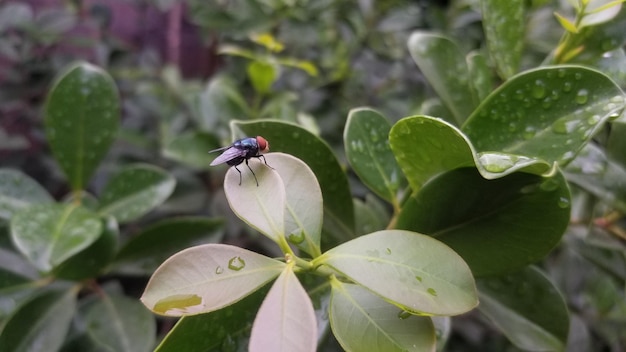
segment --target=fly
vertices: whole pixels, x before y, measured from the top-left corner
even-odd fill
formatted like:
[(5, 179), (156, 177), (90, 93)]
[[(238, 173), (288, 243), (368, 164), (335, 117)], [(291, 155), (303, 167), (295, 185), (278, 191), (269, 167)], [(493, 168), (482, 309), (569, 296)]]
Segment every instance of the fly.
[(251, 158), (263, 158), (265, 165), (273, 169), (272, 167), (268, 165), (263, 154), (269, 151), (269, 144), (267, 140), (260, 136), (250, 137), (237, 140), (230, 146), (224, 147), (209, 151), (209, 153), (224, 151), (209, 164), (212, 166), (224, 163), (234, 167), (239, 172), (240, 178), (239, 186), (241, 185), (242, 177), (241, 171), (236, 167), (245, 161), (246, 165), (252, 173), (258, 186), (258, 181), (254, 172), (249, 166), (248, 161)]

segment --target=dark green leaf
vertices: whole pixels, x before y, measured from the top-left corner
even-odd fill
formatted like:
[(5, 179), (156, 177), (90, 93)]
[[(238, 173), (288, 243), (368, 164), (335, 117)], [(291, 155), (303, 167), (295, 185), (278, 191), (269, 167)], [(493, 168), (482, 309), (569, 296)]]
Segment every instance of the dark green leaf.
[(386, 300), (406, 310), (420, 314), (439, 315), (451, 315), (464, 313), (475, 307), (478, 303), (474, 281), (468, 266), (453, 250), (431, 237), (408, 231), (396, 230), (385, 230), (362, 236), (335, 247), (313, 261), (314, 266), (321, 264), (327, 265), (356, 283), (372, 291)]
[(528, 71), (514, 77), (501, 86), (487, 98), (465, 123), (462, 130), (466, 133), (478, 152), (496, 151), (539, 158), (552, 163), (566, 164), (573, 159), (578, 151), (589, 141), (608, 119), (618, 117), (624, 107), (624, 93), (607, 77), (600, 72), (577, 66), (559, 66)]
[(9, 220), (15, 212), (33, 204), (49, 203), (53, 201), (52, 197), (48, 193), (42, 186), (25, 174), (18, 170), (8, 169), (0, 169), (0, 218)]
[(45, 204), (43, 205), (35, 205), (19, 212), (11, 219), (11, 233), (13, 241), (18, 249), (29, 259), (34, 266), (43, 272), (47, 272), (81, 251), (96, 241), (102, 232), (102, 225), (100, 220), (94, 213), (77, 205), (61, 204)]
[(102, 226), (103, 230), (99, 238), (88, 247), (59, 265), (54, 271), (54, 276), (63, 279), (78, 281), (96, 277), (105, 267), (108, 267), (114, 257), (117, 248), (119, 233), (118, 226), (113, 217), (102, 221)]
[(260, 352), (269, 351), (315, 351), (318, 337), (316, 316), (311, 300), (293, 272), (293, 266), (287, 266), (275, 282), (261, 305), (253, 324), (249, 344), (249, 351), (256, 351)]
[(568, 309), (563, 299), (554, 284), (537, 268), (530, 267), (519, 272), (498, 277), (478, 279), (477, 283), (481, 303), (479, 307), (480, 312), (486, 315), (498, 329), (499, 329), (519, 348), (530, 351), (555, 351), (564, 350), (568, 334), (569, 324)]
[(436, 343), (434, 326), (430, 318), (412, 315), (393, 305), (386, 302), (361, 286), (343, 283), (333, 279), (331, 304), (329, 308), (331, 324), (334, 335), (346, 351), (433, 351)]
[(346, 176), (337, 159), (328, 145), (317, 136), (298, 126), (282, 122), (267, 120), (251, 122), (233, 122), (231, 126), (236, 135), (250, 136), (261, 135), (268, 140), (272, 151), (278, 151), (290, 154), (302, 160), (309, 166), (316, 176), (321, 188), (324, 202), (324, 228), (339, 240), (344, 241), (353, 237), (354, 221), (354, 215), (351, 196)]
[(414, 32), (408, 42), (409, 51), (413, 59), (430, 84), (449, 110), (453, 113), (453, 116), (441, 116), (448, 121), (460, 125), (465, 121), (477, 105), (472, 96), (469, 82), (470, 76), (465, 57), (460, 51), (456, 44), (446, 37), (440, 35), (423, 32)]
[(246, 348), (240, 345), (241, 340), (249, 335), (251, 328), (250, 322), (254, 320), (256, 314), (270, 286), (266, 286), (230, 306), (211, 313), (182, 317), (157, 348), (154, 352), (205, 351), (230, 351)]
[(405, 204), (396, 224), (398, 228), (421, 232), (432, 236), (445, 243), (461, 255), (471, 268), (474, 276), (496, 275), (518, 270), (543, 258), (559, 241), (569, 221), (570, 203), (569, 191), (563, 176), (559, 173), (552, 177), (546, 178), (524, 173), (516, 173), (494, 180), (485, 180), (474, 168), (462, 168), (445, 173), (432, 180)]
[(43, 293), (22, 305), (9, 320), (0, 334), (0, 351), (22, 352), (39, 351), (43, 349), (47, 351), (56, 351), (61, 347), (68, 331), (76, 307), (75, 298), (76, 293), (74, 289), (63, 292), (59, 291), (54, 291)]
[(156, 333), (156, 323), (153, 315), (135, 299), (120, 295), (104, 295), (101, 299), (89, 306), (85, 314), (85, 323), (91, 339), (97, 343), (99, 349), (104, 349), (108, 351), (125, 352), (148, 352), (153, 350)]
[(101, 194), (101, 201), (99, 209), (99, 213), (103, 215), (109, 215), (115, 217), (119, 223), (124, 223), (139, 218), (164, 202), (170, 196), (174, 189), (176, 180), (165, 171), (155, 166), (144, 164), (146, 165), (135, 165), (127, 166), (111, 178)]
[(0, 292), (1, 292), (18, 288), (22, 285), (26, 284), (31, 282), (30, 278), (20, 275), (12, 271), (10, 271), (4, 268), (0, 268)]
[(363, 108), (351, 110), (344, 131), (344, 144), (346, 151), (346, 155), (352, 167), (363, 183), (382, 198), (399, 207), (399, 201), (397, 197), (398, 191), (402, 182), (401, 171), (394, 157), (390, 147), (388, 138), (391, 125), (387, 119), (379, 113), (370, 109)]
[(487, 44), (490, 54), (501, 77), (506, 79), (517, 73), (519, 67), (524, 46), (525, 26), (525, 18), (524, 9), (526, 5), (523, 0), (511, 0), (507, 1), (491, 0), (481, 0), (483, 20), (483, 26), (487, 40)]
[(494, 75), (485, 56), (477, 52), (472, 52), (467, 57), (468, 66), (471, 79), (471, 85), (477, 101), (481, 102), (492, 92), (494, 85)]
[(147, 228), (129, 240), (120, 250), (116, 258), (117, 271), (125, 274), (142, 275), (153, 273), (163, 261), (177, 252), (200, 242), (207, 243), (218, 243), (222, 236), (223, 221), (218, 219), (201, 217), (179, 217), (163, 220)]
[(44, 121), (46, 133), (53, 155), (65, 173), (73, 189), (79, 190), (84, 188), (98, 165), (107, 152), (116, 135), (119, 123), (119, 99), (116, 86), (111, 77), (102, 69), (87, 63), (79, 63), (71, 66), (60, 76), (49, 94), (45, 108), (46, 116)]

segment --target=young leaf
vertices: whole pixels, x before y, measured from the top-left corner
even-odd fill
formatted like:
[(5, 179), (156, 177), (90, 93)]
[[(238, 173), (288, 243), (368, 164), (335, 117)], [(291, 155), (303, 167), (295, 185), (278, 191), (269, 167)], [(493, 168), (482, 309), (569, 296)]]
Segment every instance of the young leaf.
[(476, 306), (478, 302), (473, 278), (468, 266), (456, 253), (442, 243), (428, 236), (413, 232), (398, 230), (385, 230), (362, 236), (331, 249), (312, 262), (316, 265), (321, 264), (327, 265), (356, 283), (366, 288), (403, 309), (416, 313), (434, 315), (452, 315), (467, 312)]
[(115, 217), (119, 223), (124, 223), (139, 218), (153, 209), (162, 203), (170, 196), (174, 189), (176, 180), (165, 171), (154, 166), (145, 164), (147, 165), (135, 165), (127, 166), (111, 178), (101, 194), (101, 201), (98, 212), (102, 215), (109, 215)]
[(525, 173), (516, 173), (494, 180), (486, 180), (473, 168), (464, 168), (450, 171), (433, 179), (405, 203), (396, 224), (398, 228), (415, 231), (431, 235), (449, 246), (467, 262), (475, 276), (497, 275), (520, 269), (543, 258), (560, 240), (569, 222), (570, 198), (568, 187), (562, 175), (558, 173), (552, 177), (546, 178)]
[(54, 200), (45, 189), (34, 180), (27, 175), (18, 170), (8, 169), (0, 169), (0, 219), (9, 220), (15, 212), (25, 208), (30, 205), (35, 204), (50, 203)]
[(96, 168), (108, 150), (116, 135), (119, 123), (119, 99), (116, 86), (112, 78), (103, 70), (90, 64), (83, 62), (70, 66), (57, 80), (48, 97), (45, 108), (46, 115), (44, 122), (46, 135), (55, 158), (65, 173), (73, 190), (83, 189)]
[(348, 351), (435, 351), (436, 345), (435, 330), (431, 319), (427, 317), (421, 317), (413, 315), (385, 301), (359, 285), (343, 283), (337, 280), (332, 280), (332, 296), (329, 311), (332, 329), (335, 336), (343, 348)]
[(491, 56), (501, 77), (505, 79), (511, 77), (518, 71), (524, 46), (525, 22), (524, 10), (525, 4), (523, 0), (511, 0), (507, 1), (493, 0), (481, 0), (483, 20), (482, 22), (487, 41), (487, 45)]
[(481, 102), (493, 91), (494, 75), (486, 57), (477, 51), (476, 51), (469, 54), (466, 58), (471, 79), (471, 85), (477, 101)]
[(568, 335), (569, 323), (567, 306), (553, 283), (539, 270), (533, 267), (528, 267), (520, 272), (504, 276), (479, 279), (477, 283), (481, 303), (478, 310), (487, 316), (492, 322), (499, 329), (518, 347), (524, 350), (535, 351), (553, 351), (564, 350)]
[(141, 298), (144, 305), (157, 314), (172, 316), (190, 315), (211, 312), (237, 302), (280, 274), (284, 267), (284, 263), (238, 247), (220, 244), (207, 244), (183, 250), (171, 257), (158, 268), (151, 278)]
[(207, 243), (217, 243), (222, 237), (223, 220), (203, 217), (174, 217), (159, 222), (145, 229), (125, 243), (119, 251), (115, 259), (116, 265), (116, 272), (121, 272), (127, 275), (151, 275), (160, 264), (178, 251), (185, 249), (200, 242)]
[(267, 351), (287, 352), (296, 351), (316, 351), (318, 334), (316, 318), (312, 302), (308, 295), (293, 272), (293, 266), (287, 266), (275, 282), (263, 302), (253, 323), (249, 346), (249, 350), (262, 352)]
[(46, 350), (55, 351), (60, 349), (65, 339), (76, 308), (76, 293), (73, 289), (65, 291), (52, 291), (43, 293), (23, 304), (9, 319), (0, 334), (0, 351), (22, 352)]
[(286, 196), (285, 211), (285, 228), (284, 233), (288, 241), (315, 258), (321, 254), (320, 245), (320, 240), (322, 228), (323, 210), (323, 203), (321, 189), (311, 169), (302, 161), (288, 154), (280, 153), (269, 153), (267, 157), (267, 161), (281, 177)]
[(572, 160), (579, 151), (609, 119), (619, 116), (624, 108), (624, 93), (604, 74), (587, 68), (575, 66), (558, 66), (560, 67), (541, 68), (525, 72), (514, 77), (501, 86), (487, 98), (466, 122), (462, 129), (472, 142), (477, 151), (497, 151), (526, 156), (539, 158), (551, 163), (557, 162), (562, 165)]
[(277, 243), (285, 236), (285, 212), (286, 202), (285, 187), (278, 173), (269, 167), (260, 159), (253, 159), (249, 161), (250, 170), (244, 164), (240, 165), (240, 173), (232, 166), (225, 175), (224, 190), (229, 204), (234, 213), (245, 222)]
[(97, 342), (99, 349), (123, 352), (147, 352), (152, 351), (155, 342), (156, 330), (156, 323), (153, 315), (148, 311), (135, 299), (120, 295), (104, 295), (101, 300), (95, 302), (87, 308), (84, 318), (87, 332), (93, 340)]
[(461, 125), (474, 109), (476, 105), (471, 93), (469, 79), (469, 73), (465, 59), (456, 44), (446, 37), (439, 35), (422, 32), (414, 32), (408, 42), (409, 51), (413, 59), (430, 84), (449, 110), (453, 113), (453, 116), (443, 116), (447, 121)]
[(324, 201), (324, 228), (336, 237), (336, 242), (341, 242), (354, 237), (354, 215), (351, 196), (347, 179), (336, 157), (329, 146), (321, 139), (307, 130), (295, 125), (283, 122), (268, 120), (261, 121), (249, 122), (235, 121), (231, 123), (231, 128), (236, 134), (240, 132), (244, 135), (262, 135), (268, 140), (272, 151), (278, 151), (290, 154), (304, 161), (315, 174), (321, 188)]
[(15, 214), (11, 220), (11, 236), (15, 245), (31, 262), (40, 271), (47, 272), (95, 242), (102, 233), (102, 225), (100, 219), (90, 211), (77, 205), (61, 204), (44, 204), (32, 206)]
[(276, 79), (278, 75), (278, 71), (276, 67), (269, 63), (261, 61), (253, 61), (247, 65), (247, 70), (248, 76), (255, 90), (259, 94), (266, 94), (270, 92), (272, 85)]
[(390, 148), (388, 138), (391, 125), (389, 121), (379, 113), (373, 110), (365, 108), (351, 110), (344, 130), (344, 142), (347, 158), (355, 172), (363, 183), (382, 198), (399, 207), (397, 196), (402, 180), (402, 174)]

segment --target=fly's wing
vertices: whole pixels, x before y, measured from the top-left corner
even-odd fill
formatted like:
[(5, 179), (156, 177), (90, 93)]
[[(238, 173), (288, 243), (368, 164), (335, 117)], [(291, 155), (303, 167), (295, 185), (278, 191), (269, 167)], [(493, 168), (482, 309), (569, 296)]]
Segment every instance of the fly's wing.
[(218, 165), (224, 163), (225, 163), (235, 158), (239, 157), (243, 157), (247, 154), (245, 150), (241, 150), (233, 147), (227, 147), (225, 151), (216, 158), (210, 163), (210, 166)]

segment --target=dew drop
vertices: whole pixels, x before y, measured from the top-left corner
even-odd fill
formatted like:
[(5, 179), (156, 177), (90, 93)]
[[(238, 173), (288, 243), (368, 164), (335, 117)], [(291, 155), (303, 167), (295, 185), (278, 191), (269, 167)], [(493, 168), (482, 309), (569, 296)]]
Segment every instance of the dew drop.
[(305, 236), (304, 232), (300, 231), (301, 232), (295, 233), (295, 232), (290, 234), (288, 237), (288, 241), (292, 243), (297, 245), (303, 242), (305, 238)]
[(576, 102), (580, 105), (586, 104), (588, 100), (588, 92), (586, 89), (582, 89), (580, 90), (579, 90), (575, 99)]
[(572, 89), (572, 83), (568, 81), (566, 81), (565, 83), (564, 81), (563, 87), (563, 91), (566, 92), (566, 93), (571, 91)]
[(221, 266), (217, 266), (215, 269), (215, 273), (218, 275), (222, 274), (224, 270)]
[(386, 250), (386, 252), (388, 255), (392, 253), (391, 249), (387, 247)]
[(560, 197), (557, 204), (560, 208), (565, 209), (569, 207), (570, 206), (570, 202), (568, 198), (566, 197)]
[(531, 89), (531, 94), (534, 98), (539, 99), (543, 99), (546, 95), (546, 90), (545, 83), (541, 80), (536, 80), (534, 85)]
[(404, 320), (410, 317), (411, 315), (411, 313), (405, 310), (403, 310), (399, 312), (397, 316), (399, 317), (397, 318)]
[(582, 78), (582, 74), (580, 72), (576, 72), (574, 76), (575, 80), (581, 80)]
[(430, 295), (435, 296), (437, 296), (437, 293), (435, 289), (433, 288), (428, 288), (427, 291)]
[(245, 263), (245, 262), (241, 257), (237, 256), (232, 258), (229, 260), (228, 268), (231, 270), (238, 271), (244, 268), (246, 264)]
[(420, 282), (424, 281), (423, 280), (421, 276), (415, 276), (416, 280)]

